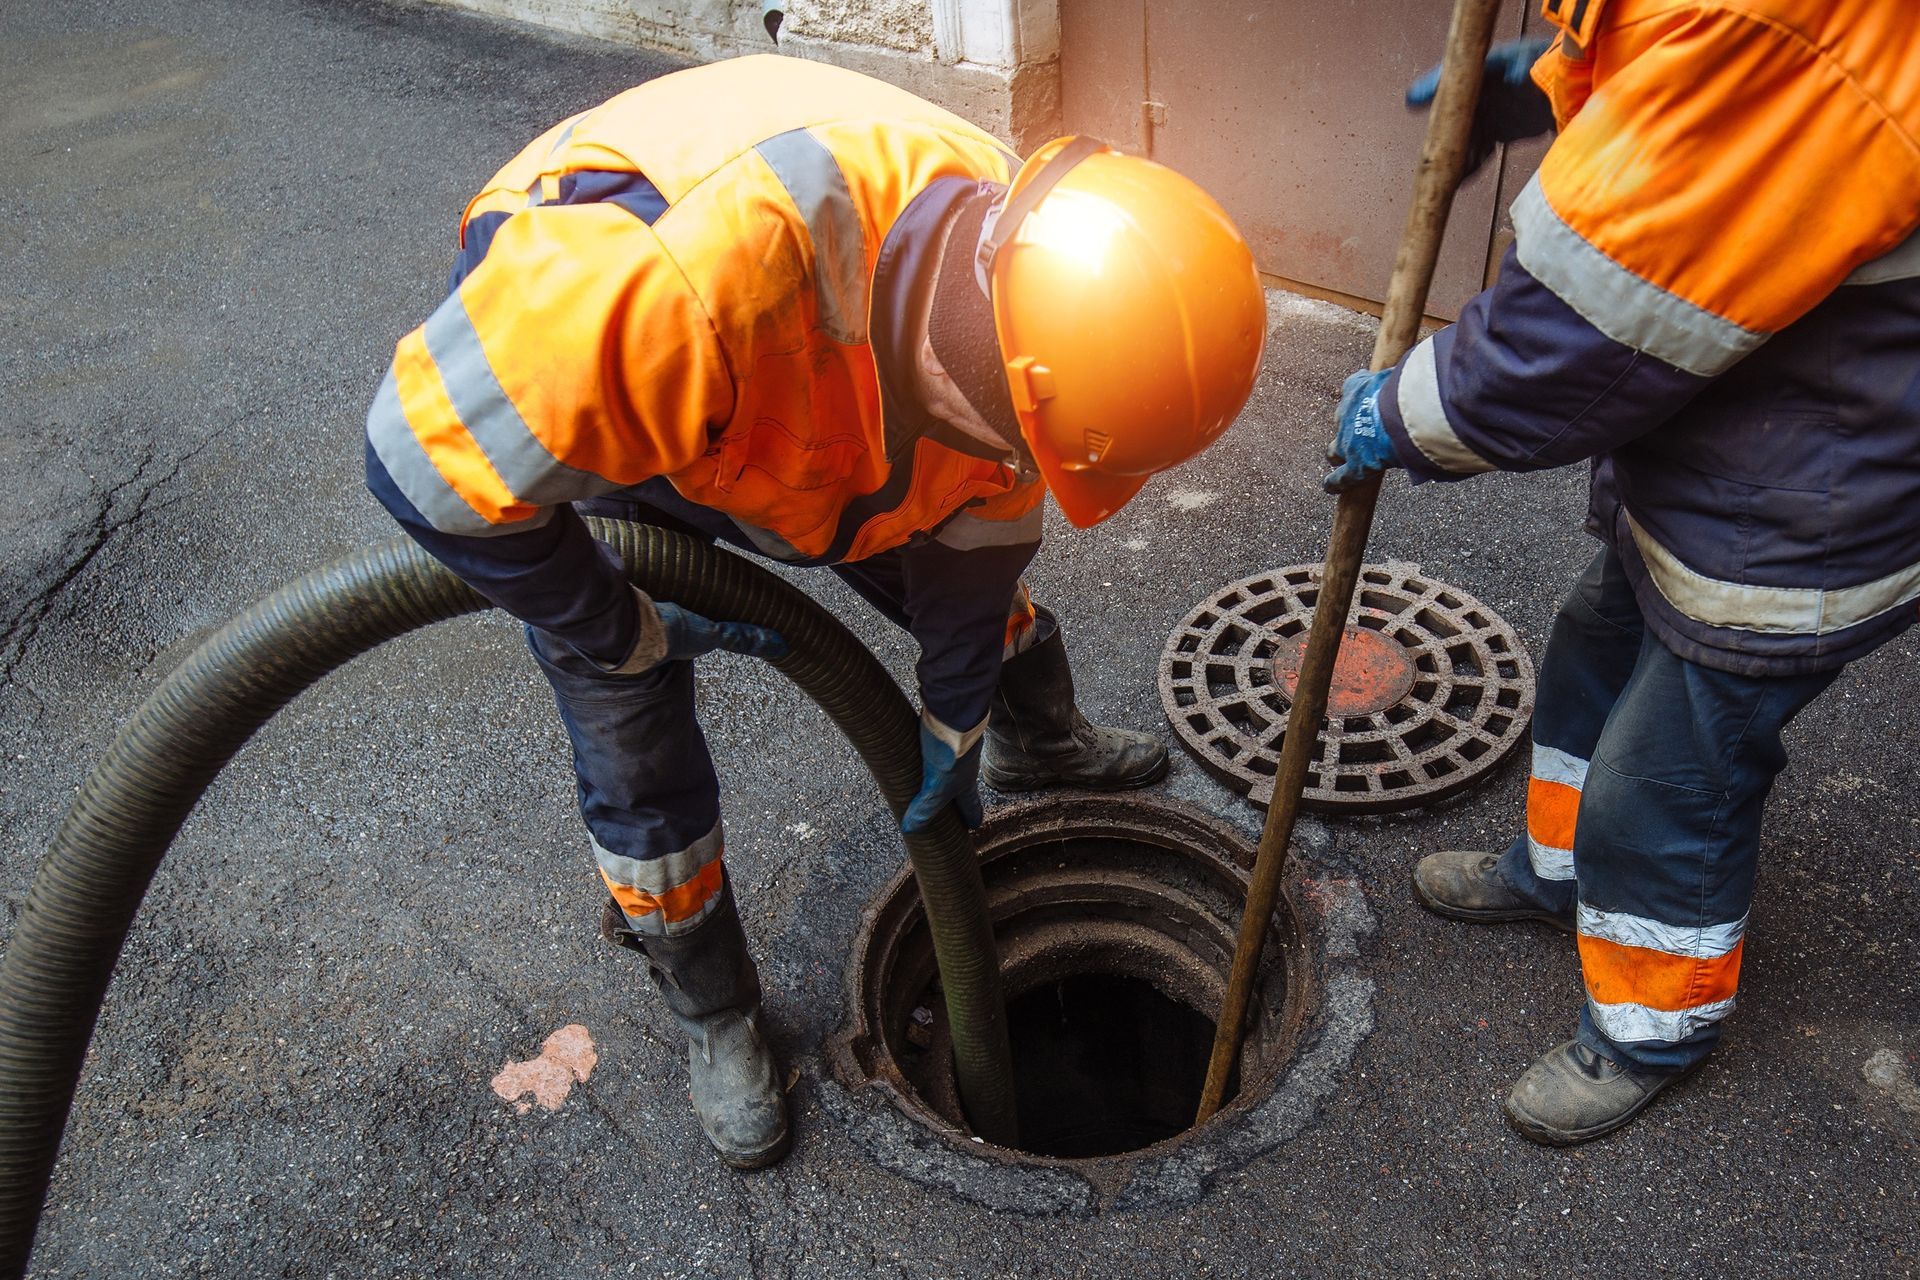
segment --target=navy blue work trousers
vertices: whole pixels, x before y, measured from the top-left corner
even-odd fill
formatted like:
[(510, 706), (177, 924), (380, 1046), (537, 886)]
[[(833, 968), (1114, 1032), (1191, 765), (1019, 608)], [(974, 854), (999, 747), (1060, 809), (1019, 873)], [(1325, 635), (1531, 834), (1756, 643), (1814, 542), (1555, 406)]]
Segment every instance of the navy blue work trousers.
[[(724, 844), (718, 778), (696, 715), (692, 662), (667, 661), (637, 675), (611, 675), (567, 644), (529, 626), (528, 645), (550, 683), (573, 750), (579, 804), (603, 881), (636, 933), (675, 936), (691, 931), (720, 904)], [(885, 553), (855, 563), (830, 566), (860, 595), (898, 625), (907, 626), (903, 571), (897, 554)], [(580, 504), (582, 514), (641, 520), (707, 539), (714, 535), (666, 511), (637, 501), (615, 498)], [(1036, 642), (1052, 632), (1051, 618), (1042, 612), (1021, 639)], [(1022, 587), (1009, 611), (1033, 619)]]
[(1626, 1066), (1665, 1072), (1689, 1067), (1710, 1053), (1733, 1006), (1757, 866), (1764, 800), (1787, 761), (1780, 730), (1839, 675), (1837, 670), (1791, 677), (1755, 677), (1715, 670), (1677, 657), (1648, 630), (1616, 554), (1609, 548), (1598, 553), (1555, 617), (1539, 680), (1526, 827), (1501, 859), (1500, 875), (1540, 907), (1574, 918), (1587, 997), (1577, 1035), (1589, 1046)]

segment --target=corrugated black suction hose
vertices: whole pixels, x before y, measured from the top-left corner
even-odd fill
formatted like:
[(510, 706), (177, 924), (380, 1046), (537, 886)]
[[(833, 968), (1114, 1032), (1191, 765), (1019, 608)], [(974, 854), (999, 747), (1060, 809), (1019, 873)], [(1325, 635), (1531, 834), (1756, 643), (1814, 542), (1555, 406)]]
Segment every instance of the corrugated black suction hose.
[[(136, 910), (166, 849), (205, 788), (259, 726), (329, 670), (389, 639), (437, 621), (488, 608), (487, 602), (404, 538), (346, 558), (286, 587), (228, 624), (196, 650), (141, 706), (87, 778), (37, 873), (0, 969), (0, 1277), (23, 1275), (84, 1056), (105, 990)], [(774, 664), (828, 713), (864, 759), (897, 817), (918, 789), (920, 770), (916, 716), (896, 684), (854, 635), (806, 595), (743, 558), (666, 530), (596, 519), (595, 533), (614, 547), (641, 589), (715, 618), (770, 626), (787, 638), (791, 652)], [(952, 1028), (958, 1082), (969, 1116), (981, 1137), (1007, 1145), (1015, 1140), (1014, 1099), (999, 968), (971, 839), (949, 807), (927, 833), (905, 839), (928, 915)]]

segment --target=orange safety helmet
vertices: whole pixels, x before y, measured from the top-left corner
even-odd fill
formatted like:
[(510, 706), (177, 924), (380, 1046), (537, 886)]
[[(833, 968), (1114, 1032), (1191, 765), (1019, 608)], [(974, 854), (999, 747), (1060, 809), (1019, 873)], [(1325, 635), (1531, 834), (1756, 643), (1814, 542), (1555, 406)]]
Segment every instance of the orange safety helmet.
[(1196, 184), (1162, 165), (1122, 154), (1091, 138), (1067, 137), (1045, 144), (1022, 166), (980, 240), (976, 265), (988, 292), (1011, 398), (1026, 445), (1063, 512), (1075, 527), (1091, 527), (1120, 509), (1153, 475), (1205, 450), (1236, 417), (1251, 392), (1260, 363), (1266, 328), (1265, 302), (1251, 250), (1222, 208)]

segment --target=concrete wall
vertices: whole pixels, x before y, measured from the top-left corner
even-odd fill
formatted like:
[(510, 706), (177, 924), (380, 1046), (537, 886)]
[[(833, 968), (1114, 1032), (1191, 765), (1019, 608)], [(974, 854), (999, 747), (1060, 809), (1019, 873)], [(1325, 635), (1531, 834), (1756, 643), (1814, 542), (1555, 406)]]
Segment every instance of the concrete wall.
[[(784, 5), (778, 51), (842, 65), (906, 87), (963, 115), (1024, 150), (1056, 134), (1059, 127), (1059, 0), (792, 0)], [(595, 37), (667, 50), (703, 60), (776, 50), (764, 27), (765, 7), (760, 0), (438, 0), (452, 6)]]

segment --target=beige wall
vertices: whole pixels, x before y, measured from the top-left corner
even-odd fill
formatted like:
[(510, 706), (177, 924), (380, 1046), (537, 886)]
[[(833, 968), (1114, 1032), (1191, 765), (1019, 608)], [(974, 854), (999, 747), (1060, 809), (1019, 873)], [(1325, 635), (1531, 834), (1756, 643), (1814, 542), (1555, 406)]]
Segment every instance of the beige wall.
[(788, 7), (784, 30), (794, 37), (918, 53), (931, 57), (935, 52), (933, 6), (925, 0), (797, 0)]
[(663, 50), (702, 60), (773, 51), (835, 63), (900, 85), (954, 110), (1025, 151), (1059, 132), (1058, 0), (790, 0), (777, 46), (766, 36), (761, 0), (438, 0), (443, 4), (574, 33)]

